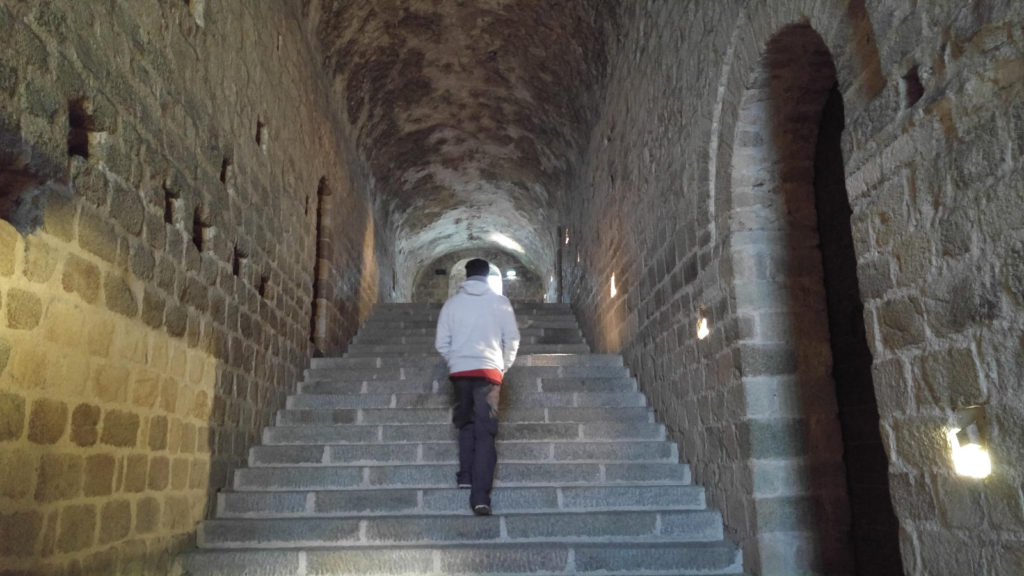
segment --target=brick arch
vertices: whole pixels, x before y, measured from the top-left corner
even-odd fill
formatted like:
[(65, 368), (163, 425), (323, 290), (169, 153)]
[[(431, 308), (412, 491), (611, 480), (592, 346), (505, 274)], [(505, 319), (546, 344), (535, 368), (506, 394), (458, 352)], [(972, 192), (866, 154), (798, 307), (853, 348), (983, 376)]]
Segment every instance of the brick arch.
[(721, 74), (710, 126), (707, 152), (708, 162), (701, 167), (706, 170), (701, 181), (708, 183), (707, 213), (698, 214), (698, 221), (709, 228), (713, 242), (728, 234), (728, 217), (732, 204), (730, 179), (740, 104), (740, 98), (761, 62), (770, 41), (789, 25), (802, 24), (813, 29), (835, 62), (845, 63), (835, 69), (836, 81), (844, 96), (848, 117), (858, 115), (866, 104), (878, 94), (885, 83), (869, 17), (863, 0), (853, 0), (849, 3), (797, 0), (789, 2), (755, 3), (742, 7), (731, 37)]

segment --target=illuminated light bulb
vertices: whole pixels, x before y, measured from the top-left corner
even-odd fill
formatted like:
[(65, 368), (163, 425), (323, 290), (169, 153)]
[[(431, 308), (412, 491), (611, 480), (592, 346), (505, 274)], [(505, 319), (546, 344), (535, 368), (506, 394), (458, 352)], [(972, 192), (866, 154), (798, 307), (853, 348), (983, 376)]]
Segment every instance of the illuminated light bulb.
[[(959, 475), (977, 479), (983, 479), (991, 475), (991, 459), (988, 453), (978, 440), (973, 438), (969, 439), (962, 438), (961, 429), (957, 428), (947, 431), (947, 438), (952, 448), (952, 454), (955, 472)], [(973, 436), (969, 434), (965, 436)]]
[(709, 324), (707, 318), (701, 315), (697, 323), (696, 330), (697, 337), (700, 341), (704, 339), (710, 334)]
[(615, 276), (613, 273), (610, 280), (610, 295), (613, 299), (617, 294), (617, 292), (615, 280)]

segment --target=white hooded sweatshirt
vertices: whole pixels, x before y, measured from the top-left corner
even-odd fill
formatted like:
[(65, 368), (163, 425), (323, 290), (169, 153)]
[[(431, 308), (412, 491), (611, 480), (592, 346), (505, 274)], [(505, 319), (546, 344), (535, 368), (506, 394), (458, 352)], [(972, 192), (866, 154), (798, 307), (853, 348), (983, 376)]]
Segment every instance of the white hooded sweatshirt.
[(485, 369), (495, 369), (503, 373), (515, 362), (520, 336), (512, 306), (507, 298), (492, 291), (484, 276), (472, 276), (462, 284), (456, 294), (445, 303), (440, 312), (436, 332), (435, 347), (448, 364), (449, 373)]

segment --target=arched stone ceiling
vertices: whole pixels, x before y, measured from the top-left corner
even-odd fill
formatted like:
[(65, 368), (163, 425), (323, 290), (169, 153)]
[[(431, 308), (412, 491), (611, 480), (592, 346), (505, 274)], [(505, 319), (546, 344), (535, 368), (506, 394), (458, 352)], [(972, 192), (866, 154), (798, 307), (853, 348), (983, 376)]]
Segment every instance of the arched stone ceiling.
[(501, 248), (516, 254), (545, 279), (553, 270), (558, 201), (590, 132), (608, 59), (606, 44), (617, 19), (613, 2), (598, 0), (322, 0), (317, 31), (326, 64), (341, 92), (342, 106), (375, 179), (381, 209), (394, 234), (400, 278), (411, 280), (424, 265), (447, 253), (466, 248)]

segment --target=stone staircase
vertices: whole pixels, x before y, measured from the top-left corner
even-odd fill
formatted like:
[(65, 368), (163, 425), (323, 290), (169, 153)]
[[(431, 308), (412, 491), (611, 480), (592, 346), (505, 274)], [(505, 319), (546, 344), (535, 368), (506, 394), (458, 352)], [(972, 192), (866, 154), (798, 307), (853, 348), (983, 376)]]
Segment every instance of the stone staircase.
[(468, 491), (455, 488), (457, 450), (450, 412), (450, 383), (432, 340), (439, 306), (404, 304), (379, 305), (342, 358), (315, 358), (298, 391), (263, 436), (264, 444), (251, 449), (249, 467), (235, 472), (233, 490), (220, 493), (215, 517), (198, 527), (198, 550), (179, 557), (178, 573), (196, 576), (216, 575), (483, 574), (526, 575), (579, 574), (636, 575), (740, 574), (742, 557), (736, 545), (723, 540), (721, 514), (706, 507), (703, 488), (691, 484), (688, 465), (679, 463), (676, 444), (669, 442), (619, 356), (590, 354), (567, 305), (524, 304), (515, 306), (522, 336), (520, 355), (503, 388), (492, 517), (474, 517), (468, 505)]

